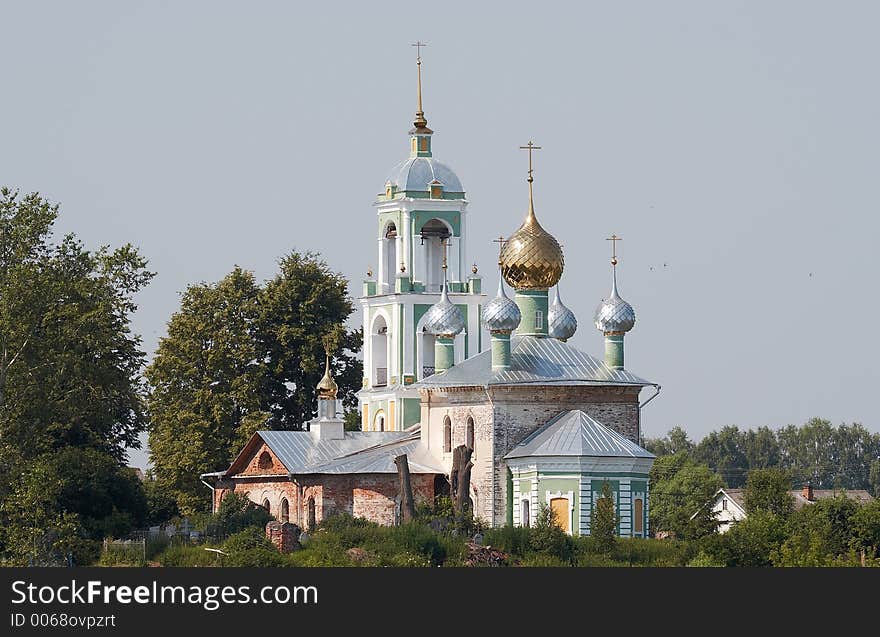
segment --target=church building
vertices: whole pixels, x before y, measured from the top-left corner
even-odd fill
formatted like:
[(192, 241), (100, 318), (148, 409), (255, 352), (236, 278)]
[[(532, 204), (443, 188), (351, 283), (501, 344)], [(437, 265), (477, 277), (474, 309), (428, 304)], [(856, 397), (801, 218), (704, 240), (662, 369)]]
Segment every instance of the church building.
[[(344, 432), (329, 367), (319, 386), (319, 413), (306, 431), (258, 431), (226, 471), (201, 476), (212, 489), (214, 506), (230, 491), (242, 492), (280, 519), (308, 528), (334, 512), (345, 512), (391, 525), (398, 520), (400, 501), (394, 457), (407, 455), (416, 500), (428, 500), (447, 491), (454, 447), (466, 445), (472, 450), (471, 495), (474, 515), (492, 526), (533, 524), (542, 504), (551, 509), (558, 525), (570, 534), (589, 534), (593, 506), (606, 482), (611, 486), (621, 537), (648, 537), (648, 476), (654, 456), (639, 446), (641, 409), (661, 388), (624, 367), (624, 337), (635, 325), (635, 311), (618, 293), (616, 236), (612, 236), (611, 293), (597, 308), (593, 323), (605, 338), (604, 358), (596, 358), (568, 344), (579, 322), (561, 300), (559, 285), (565, 266), (561, 244), (539, 223), (535, 208), (532, 151), (539, 149), (529, 141), (528, 198), (524, 222), (500, 244), (497, 293), (488, 300), (476, 268), (467, 266), (467, 202), (460, 178), (446, 165), (435, 159), (421, 98), (421, 58), (418, 62), (418, 108), (410, 136), (410, 157), (392, 170), (376, 202), (378, 266), (363, 283), (364, 377), (360, 392), (361, 432)], [(644, 400), (643, 389), (654, 392)]]

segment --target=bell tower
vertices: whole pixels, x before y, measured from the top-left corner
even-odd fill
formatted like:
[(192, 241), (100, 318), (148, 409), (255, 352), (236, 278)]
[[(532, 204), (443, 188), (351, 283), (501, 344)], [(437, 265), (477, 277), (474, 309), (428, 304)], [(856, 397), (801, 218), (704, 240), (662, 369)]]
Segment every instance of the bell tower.
[(440, 301), (445, 277), (447, 300), (457, 307), (464, 320), (464, 328), (452, 338), (451, 355), (455, 364), (488, 348), (488, 338), (480, 324), (481, 304), (485, 301), (477, 268), (467, 263), (466, 248), (468, 203), (460, 180), (452, 169), (434, 157), (432, 145), (434, 131), (430, 129), (423, 109), (421, 48), (428, 45), (416, 41), (417, 55), (417, 108), (410, 131), (409, 157), (393, 168), (374, 204), (377, 216), (377, 268), (368, 270), (360, 300), (363, 309), (364, 359), (363, 385), (359, 395), (363, 431), (402, 430), (420, 421), (419, 393), (410, 386), (435, 372), (435, 336), (428, 328), (428, 310)]

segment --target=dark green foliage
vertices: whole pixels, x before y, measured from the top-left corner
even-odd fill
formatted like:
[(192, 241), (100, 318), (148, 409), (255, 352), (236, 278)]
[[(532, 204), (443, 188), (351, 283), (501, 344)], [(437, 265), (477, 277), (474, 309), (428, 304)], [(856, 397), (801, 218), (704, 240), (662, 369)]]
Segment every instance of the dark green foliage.
[(573, 555), (573, 546), (571, 537), (560, 528), (553, 512), (546, 504), (542, 503), (535, 518), (529, 539), (529, 547), (532, 552), (556, 557), (565, 562), (571, 562)]
[(718, 524), (709, 505), (717, 490), (723, 486), (721, 478), (704, 465), (697, 464), (682, 451), (674, 455), (657, 458), (650, 472), (650, 528), (655, 532), (670, 532), (680, 539), (692, 539), (702, 537), (714, 531)]
[(180, 543), (172, 544), (164, 551), (158, 555), (156, 559), (163, 567), (202, 567), (221, 566), (223, 561), (223, 557), (206, 550), (203, 546), (199, 546)]
[(574, 538), (576, 566), (653, 566), (657, 567), (676, 566), (684, 566), (694, 557), (694, 543), (677, 540), (662, 540), (635, 538), (617, 538), (612, 548), (609, 552), (592, 535)]
[(192, 284), (183, 295), (180, 310), (174, 314), (146, 375), (151, 387), (148, 405), (151, 417), (150, 446), (159, 485), (173, 494), (182, 513), (189, 515), (205, 509), (208, 501), (198, 474), (226, 469), (251, 435), (260, 428), (298, 430), (314, 415), (318, 404), (315, 388), (324, 371), (324, 336), (332, 335), (332, 370), (345, 405), (352, 408), (357, 402), (354, 392), (362, 385), (362, 366), (355, 356), (363, 341), (360, 331), (346, 332), (342, 327), (354, 309), (344, 280), (313, 253), (292, 253), (281, 259), (279, 274), (261, 286), (250, 273), (237, 267), (217, 284)]
[(851, 526), (852, 533), (851, 546), (856, 550), (865, 552), (868, 557), (880, 558), (880, 500), (874, 500), (862, 506), (851, 517), (849, 521)]
[(222, 550), (229, 555), (223, 558), (223, 566), (246, 567), (276, 567), (285, 565), (284, 558), (266, 537), (264, 531), (256, 527), (248, 527), (230, 536), (222, 546)]
[(682, 452), (688, 454), (693, 451), (694, 445), (690, 440), (685, 430), (681, 426), (676, 426), (668, 432), (664, 438), (656, 439), (644, 439), (642, 447), (658, 456), (662, 456), (673, 455)]
[(161, 524), (179, 516), (179, 512), (176, 501), (171, 493), (156, 480), (152, 472), (149, 472), (143, 483), (144, 491), (146, 497), (147, 507), (147, 516), (146, 523), (149, 525)]
[(608, 553), (614, 548), (617, 537), (617, 531), (618, 517), (616, 513), (610, 485), (607, 480), (603, 480), (601, 497), (597, 499), (594, 505), (591, 520), (590, 534), (594, 539), (596, 547), (603, 553)]
[(777, 468), (766, 468), (749, 471), (744, 496), (744, 505), (748, 515), (757, 512), (765, 512), (787, 517), (793, 510), (794, 501), (791, 495), (791, 482), (788, 473), (784, 470)]
[(726, 566), (751, 567), (771, 566), (771, 555), (783, 542), (787, 533), (785, 522), (781, 517), (768, 512), (755, 512), (743, 520), (732, 525), (726, 533), (709, 535), (702, 540), (703, 551), (713, 560)]
[(244, 495), (232, 492), (226, 495), (221, 502), (216, 513), (211, 518), (205, 529), (208, 535), (213, 535), (224, 537), (249, 528), (255, 528), (261, 531), (265, 529), (266, 524), (274, 518), (262, 507), (252, 502)]

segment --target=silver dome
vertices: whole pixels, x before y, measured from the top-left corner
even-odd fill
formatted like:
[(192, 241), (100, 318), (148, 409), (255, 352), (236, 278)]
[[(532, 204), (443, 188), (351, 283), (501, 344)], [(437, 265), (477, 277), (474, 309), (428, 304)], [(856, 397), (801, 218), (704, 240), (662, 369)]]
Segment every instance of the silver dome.
[(446, 284), (444, 283), (442, 290), (440, 301), (430, 307), (426, 314), (426, 321), (424, 325), (425, 331), (436, 336), (452, 337), (461, 332), (465, 327), (465, 322), (460, 309), (450, 301), (447, 294)]
[(548, 313), (548, 333), (550, 337), (559, 339), (564, 341), (572, 337), (576, 332), (578, 325), (577, 320), (573, 312), (562, 303), (557, 284), (554, 299)]
[(482, 311), (482, 321), (486, 328), (491, 332), (511, 332), (519, 326), (521, 319), (521, 312), (517, 304), (506, 295), (503, 282), (503, 277), (499, 276), (499, 283), (497, 296), (486, 304)]
[(596, 309), (595, 318), (595, 324), (598, 330), (604, 332), (628, 332), (633, 328), (636, 318), (634, 308), (619, 296), (617, 288), (615, 268), (613, 275), (613, 284), (610, 298), (602, 301)]
[(461, 182), (451, 168), (431, 157), (411, 157), (394, 168), (391, 172), (386, 183), (396, 187), (398, 191), (428, 191), (430, 183), (435, 180), (440, 182), (446, 192), (464, 192)]

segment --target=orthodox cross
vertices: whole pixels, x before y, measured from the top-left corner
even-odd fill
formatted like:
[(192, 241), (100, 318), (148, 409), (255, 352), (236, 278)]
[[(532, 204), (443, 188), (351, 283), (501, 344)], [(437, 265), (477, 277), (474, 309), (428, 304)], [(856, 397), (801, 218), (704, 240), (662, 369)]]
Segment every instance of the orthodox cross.
[(499, 244), (499, 250), (498, 265), (501, 266), (501, 255), (505, 245), (506, 245), (507, 241), (502, 235), (498, 238), (492, 241)]
[(612, 234), (612, 236), (605, 239), (612, 242), (612, 259), (611, 261), (612, 265), (617, 265), (618, 261), (616, 255), (616, 242), (623, 240), (615, 234)]
[(532, 157), (532, 151), (535, 150), (542, 149), (542, 147), (534, 145), (534, 143), (530, 140), (527, 145), (519, 147), (528, 151), (529, 159), (528, 180), (530, 183), (533, 181), (532, 172), (533, 174)]

